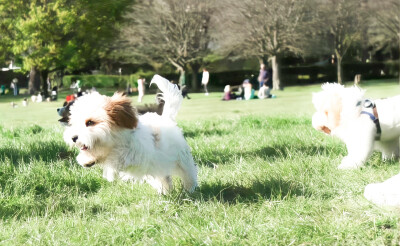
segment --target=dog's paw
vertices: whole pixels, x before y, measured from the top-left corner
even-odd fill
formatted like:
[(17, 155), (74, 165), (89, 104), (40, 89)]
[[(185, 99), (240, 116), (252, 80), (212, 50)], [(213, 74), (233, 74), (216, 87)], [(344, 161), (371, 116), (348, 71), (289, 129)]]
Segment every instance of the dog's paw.
[(382, 161), (385, 162), (395, 161), (399, 159), (398, 155), (394, 153), (387, 154), (383, 153), (382, 154)]
[(348, 157), (344, 157), (340, 165), (339, 164), (338, 169), (345, 170), (357, 169), (358, 168), (362, 166), (363, 164), (364, 163), (355, 161)]
[(112, 182), (116, 179), (117, 173), (117, 171), (113, 168), (109, 166), (104, 166), (103, 169), (103, 178), (107, 179), (107, 181)]
[(86, 154), (81, 153), (76, 157), (77, 161), (81, 166), (85, 167), (89, 167), (93, 166), (96, 162), (96, 160), (92, 157)]
[(365, 189), (364, 193), (364, 197), (371, 202), (376, 204), (377, 205), (381, 206), (400, 207), (400, 190), (398, 186), (391, 186), (387, 184), (383, 183), (375, 183), (373, 184), (368, 184)]

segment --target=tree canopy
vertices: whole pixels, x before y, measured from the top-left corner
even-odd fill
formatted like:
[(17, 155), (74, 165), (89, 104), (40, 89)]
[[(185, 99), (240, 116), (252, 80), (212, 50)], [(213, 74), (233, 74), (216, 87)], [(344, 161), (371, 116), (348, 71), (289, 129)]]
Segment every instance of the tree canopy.
[[(2, 33), (2, 47), (8, 47), (14, 59), (21, 59), (25, 70), (35, 70), (41, 73), (42, 80), (44, 84), (49, 71), (61, 69), (72, 70), (81, 68), (95, 62), (100, 52), (117, 34), (116, 26), (122, 18), (126, 5), (131, 4), (132, 0), (99, 0), (95, 1), (83, 0), (34, 0), (30, 1), (18, 0), (14, 1), (0, 0), (0, 26)], [(31, 81), (31, 94), (38, 90)]]
[[(182, 73), (186, 70), (189, 65), (195, 75), (203, 59), (210, 52), (209, 45), (211, 40), (209, 33), (210, 24), (213, 13), (213, 0), (154, 0), (152, 1), (140, 1), (127, 16), (130, 21), (123, 30), (124, 35), (123, 39), (128, 41), (126, 48), (132, 50), (132, 55), (138, 59), (144, 61), (159, 61), (169, 63), (174, 66)], [(197, 81), (192, 79), (192, 88), (197, 89)]]
[(280, 89), (279, 66), (280, 58), (289, 53), (300, 55), (308, 44), (307, 30), (310, 25), (310, 5), (311, 1), (307, 0), (296, 1), (290, 0), (274, 1), (276, 0), (251, 0), (235, 1), (223, 0), (219, 2), (221, 13), (218, 18), (216, 35), (220, 49), (223, 53), (232, 55), (248, 57), (257, 57), (261, 63), (266, 63), (269, 58), (271, 62), (273, 70), (274, 82), (274, 89)]
[(211, 58), (226, 59), (247, 58), (258, 58), (260, 63), (267, 63), (273, 70), (274, 89), (281, 89), (280, 69), (283, 59), (289, 56), (303, 57), (314, 56), (327, 60), (333, 53), (336, 57), (338, 82), (342, 81), (342, 62), (344, 58), (365, 62), (368, 52), (390, 52), (392, 57), (397, 58), (400, 48), (400, 39), (399, 2), (395, 0), (383, 0), (379, 2), (368, 0), (245, 0), (238, 1), (220, 0), (44, 0), (0, 0), (0, 62), (12, 60), (23, 65), (24, 71), (30, 71), (30, 92), (35, 93), (40, 87), (34, 82), (35, 74), (41, 75), (41, 83), (45, 85), (47, 75), (52, 71), (72, 71), (84, 68), (88, 70), (102, 67), (111, 72), (112, 63), (120, 62), (122, 58), (127, 63), (147, 63), (156, 68), (161, 64), (169, 64), (176, 68), (183, 76), (187, 70), (192, 71), (192, 89), (198, 88), (197, 74), (201, 65), (205, 66)]

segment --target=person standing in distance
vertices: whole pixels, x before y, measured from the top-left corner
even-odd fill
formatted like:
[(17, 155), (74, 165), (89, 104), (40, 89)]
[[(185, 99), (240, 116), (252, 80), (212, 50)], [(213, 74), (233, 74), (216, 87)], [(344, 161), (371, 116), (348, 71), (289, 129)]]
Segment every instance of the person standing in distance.
[(260, 70), (259, 75), (257, 79), (259, 83), (259, 89), (261, 89), (266, 81), (267, 77), (267, 71), (265, 65), (266, 64), (260, 64)]
[(205, 95), (207, 96), (209, 95), (207, 87), (209, 80), (209, 73), (206, 68), (203, 68), (202, 79), (202, 81), (201, 82), (204, 87)]

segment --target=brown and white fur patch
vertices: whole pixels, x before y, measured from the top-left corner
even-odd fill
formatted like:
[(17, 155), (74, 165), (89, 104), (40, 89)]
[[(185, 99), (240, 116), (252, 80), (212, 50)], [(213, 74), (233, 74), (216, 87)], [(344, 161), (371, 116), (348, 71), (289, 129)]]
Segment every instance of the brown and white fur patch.
[(57, 114), (62, 118), (57, 121), (61, 122), (59, 123), (65, 126), (68, 125), (70, 114), (70, 107), (73, 105), (74, 101), (73, 99), (72, 101), (66, 102), (64, 102), (63, 107), (57, 108)]

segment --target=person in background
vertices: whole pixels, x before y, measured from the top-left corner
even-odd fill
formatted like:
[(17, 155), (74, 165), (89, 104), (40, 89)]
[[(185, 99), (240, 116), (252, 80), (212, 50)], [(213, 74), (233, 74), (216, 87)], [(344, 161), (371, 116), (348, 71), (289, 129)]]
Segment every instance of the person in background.
[(185, 71), (181, 68), (178, 69), (178, 70), (180, 74), (179, 80), (178, 81), (178, 85), (181, 87), (186, 85), (186, 80)]
[(201, 83), (204, 87), (205, 95), (207, 96), (209, 95), (208, 91), (207, 86), (209, 82), (209, 73), (206, 68), (203, 68), (202, 79)]
[(188, 94), (189, 91), (186, 85), (185, 85), (181, 87), (181, 91), (183, 99), (184, 98), (191, 99)]
[(25, 97), (22, 102), (22, 104), (24, 107), (28, 106), (28, 99)]
[(36, 98), (36, 102), (43, 102), (43, 97), (41, 92), (39, 92)]
[(46, 83), (47, 81), (47, 91), (50, 92), (52, 88), (52, 83), (50, 78), (48, 75), (47, 79)]
[(131, 95), (132, 93), (132, 91), (131, 84), (128, 80), (126, 88), (126, 93), (127, 95)]
[(244, 91), (244, 98), (245, 100), (249, 100), (254, 98), (254, 94), (255, 92), (253, 88), (252, 89), (252, 85), (249, 80), (249, 79), (245, 79), (242, 85), (243, 85)]
[(76, 81), (71, 81), (70, 89), (72, 90), (72, 93), (75, 93), (76, 87)]
[(267, 75), (267, 71), (265, 65), (266, 64), (260, 64), (260, 70), (259, 75), (257, 79), (259, 83), (259, 89), (261, 89), (263, 85), (266, 81)]
[(0, 95), (5, 95), (5, 91), (6, 89), (5, 85), (1, 85), (0, 90)]
[(271, 96), (270, 92), (271, 90), (266, 84), (262, 84), (264, 85), (259, 89), (258, 93), (258, 97), (259, 99), (263, 99), (270, 98)]
[(180, 76), (178, 81), (178, 85), (181, 91), (183, 98), (191, 99), (188, 94), (189, 90), (186, 84), (186, 80), (185, 71), (182, 69), (178, 69), (180, 73)]
[(56, 101), (58, 98), (58, 87), (57, 85), (53, 87), (51, 91), (51, 101)]
[(138, 86), (138, 102), (142, 102), (143, 97), (145, 93), (145, 80), (144, 78), (140, 78), (137, 80)]
[(261, 99), (270, 98), (274, 96), (274, 95), (271, 94), (271, 90), (273, 85), (272, 84), (272, 71), (268, 70), (266, 72), (266, 76), (265, 81), (262, 87), (259, 89), (258, 94), (258, 98)]
[(10, 86), (11, 89), (13, 89), (13, 93), (15, 97), (16, 96), (18, 95), (18, 87), (17, 82), (18, 84), (18, 79), (16, 78), (15, 77), (12, 81), (11, 85)]
[(76, 87), (78, 94), (81, 92), (82, 92), (82, 84), (81, 80), (77, 80), (76, 83)]
[(232, 93), (231, 87), (230, 85), (226, 85), (224, 89), (224, 95), (222, 99), (223, 100), (232, 100), (237, 98), (236, 94)]

